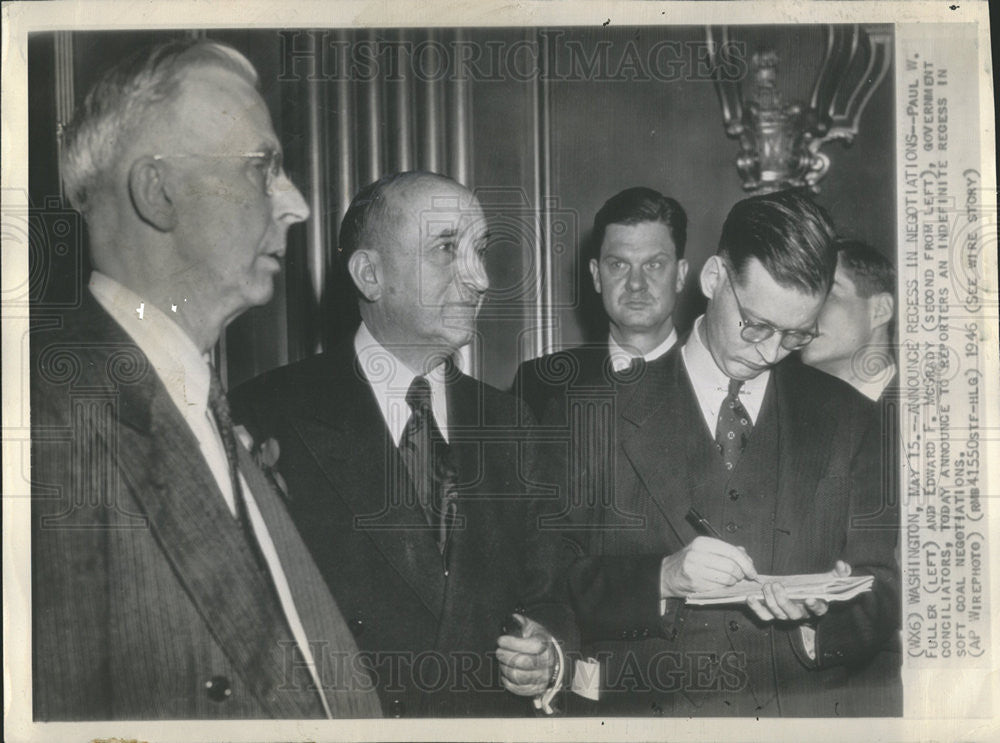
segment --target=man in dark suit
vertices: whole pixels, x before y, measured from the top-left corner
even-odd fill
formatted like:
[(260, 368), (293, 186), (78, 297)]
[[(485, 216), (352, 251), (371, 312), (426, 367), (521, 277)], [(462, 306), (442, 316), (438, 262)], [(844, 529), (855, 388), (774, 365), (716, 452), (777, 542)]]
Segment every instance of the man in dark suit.
[(148, 48), (115, 67), (92, 90), (66, 132), (62, 167), (69, 199), (87, 220), (94, 271), (80, 307), (54, 315), (35, 314), (31, 340), (33, 697), (36, 720), (355, 717), (380, 715), (379, 703), (358, 661), (354, 639), (279, 497), (234, 433), (224, 392), (208, 357), (226, 323), (249, 307), (269, 300), (289, 226), (308, 217), (307, 205), (281, 168), (281, 152), (251, 64), (233, 48), (213, 42), (187, 40)]
[[(705, 263), (699, 281), (709, 303), (683, 346), (674, 349), (642, 379), (616, 417), (613, 492), (590, 509), (567, 509), (583, 554), (570, 571), (571, 592), (585, 650), (601, 663), (599, 713), (727, 716), (899, 714), (898, 667), (874, 675), (865, 668), (899, 627), (899, 575), (894, 553), (898, 513), (881, 493), (878, 427), (870, 403), (842, 382), (785, 357), (810, 342), (836, 265), (832, 228), (826, 215), (801, 194), (786, 192), (743, 200), (733, 207), (723, 228), (718, 253)], [(780, 579), (762, 576), (828, 572), (832, 576), (873, 574), (873, 590), (845, 603), (790, 599)], [(688, 595), (731, 585), (741, 580), (761, 581), (761, 590), (745, 604), (701, 606), (685, 604)], [(571, 482), (566, 496), (587, 485), (591, 465), (580, 457), (567, 461), (552, 456), (549, 482)], [(571, 446), (589, 451), (593, 442), (573, 440)], [(622, 512), (636, 516), (635, 524), (621, 524)]]
[(634, 187), (620, 192), (608, 200), (597, 213), (589, 244), (591, 256), (588, 263), (595, 290), (600, 296), (609, 321), (609, 335), (606, 343), (571, 348), (521, 363), (511, 390), (526, 402), (539, 420), (554, 399), (562, 411), (568, 394), (591, 394), (596, 390), (614, 388), (618, 375), (629, 384), (642, 375), (638, 368), (629, 369), (634, 360), (653, 361), (661, 357), (676, 343), (677, 335), (672, 318), (677, 296), (683, 287), (688, 268), (684, 255), (688, 218), (679, 203), (650, 188)]
[(819, 336), (802, 350), (801, 358), (803, 362), (841, 379), (872, 400), (879, 400), (896, 375), (895, 355), (892, 346), (895, 315), (895, 297), (896, 275), (894, 266), (884, 255), (870, 246), (858, 241), (844, 241), (838, 244), (838, 261), (833, 284), (818, 318)]
[(360, 190), (348, 208), (340, 233), (339, 250), (358, 293), (362, 322), (355, 335), (324, 354), (263, 375), (237, 391), (237, 415), (252, 431), (275, 437), (282, 447), (278, 468), (294, 493), (291, 511), (331, 589), (347, 615), (373, 674), (385, 710), (395, 716), (525, 714), (531, 706), (515, 695), (537, 696), (555, 687), (561, 664), (549, 629), (563, 640), (573, 633), (567, 609), (554, 588), (555, 552), (537, 525), (536, 504), (525, 489), (533, 451), (523, 422), (531, 416), (514, 398), (458, 372), (450, 359), (473, 338), (478, 310), (489, 281), (483, 264), (487, 230), (482, 209), (473, 193), (449, 178), (432, 173), (408, 172), (388, 176)]

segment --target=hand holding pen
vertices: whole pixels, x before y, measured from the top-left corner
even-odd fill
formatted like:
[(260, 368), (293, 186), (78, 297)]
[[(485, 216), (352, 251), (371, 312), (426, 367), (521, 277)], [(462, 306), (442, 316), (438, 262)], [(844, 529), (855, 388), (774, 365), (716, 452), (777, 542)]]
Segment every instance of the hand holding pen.
[(751, 559), (742, 547), (735, 546), (723, 540), (706, 519), (692, 509), (687, 517), (703, 535), (696, 538), (682, 549), (662, 559), (660, 577), (660, 588), (661, 598), (681, 598), (693, 593), (729, 586), (741, 580), (758, 580), (757, 572)]
[[(754, 570), (752, 574), (744, 570), (744, 577), (762, 585), (761, 596), (749, 598), (747, 605), (760, 620), (767, 622), (778, 620), (795, 622), (808, 620), (821, 616), (826, 613), (828, 607), (826, 602), (819, 599), (792, 600), (787, 597), (784, 587), (780, 582), (772, 582), (764, 584)], [(722, 540), (722, 536), (705, 517), (692, 506), (686, 515), (686, 519), (702, 536), (693, 541), (689, 547), (702, 539)], [(850, 575), (851, 567), (842, 561), (838, 561), (831, 575), (835, 577), (845, 577)], [(737, 548), (745, 556), (745, 550), (741, 547)], [(722, 583), (719, 585), (732, 585), (732, 583)], [(661, 584), (664, 575), (661, 569)]]

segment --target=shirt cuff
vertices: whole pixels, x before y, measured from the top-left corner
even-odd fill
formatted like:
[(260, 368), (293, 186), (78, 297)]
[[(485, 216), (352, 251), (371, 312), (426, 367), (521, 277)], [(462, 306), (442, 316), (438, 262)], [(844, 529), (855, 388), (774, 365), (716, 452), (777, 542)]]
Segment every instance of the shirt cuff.
[(547, 715), (552, 715), (555, 711), (551, 705), (553, 700), (562, 687), (565, 674), (565, 658), (559, 643), (554, 638), (550, 638), (550, 642), (554, 648), (556, 653), (556, 662), (548, 688), (540, 695), (534, 698), (533, 702), (536, 709), (540, 710)]
[(815, 628), (809, 625), (800, 625), (799, 629), (804, 651), (810, 660), (816, 661), (816, 632)]

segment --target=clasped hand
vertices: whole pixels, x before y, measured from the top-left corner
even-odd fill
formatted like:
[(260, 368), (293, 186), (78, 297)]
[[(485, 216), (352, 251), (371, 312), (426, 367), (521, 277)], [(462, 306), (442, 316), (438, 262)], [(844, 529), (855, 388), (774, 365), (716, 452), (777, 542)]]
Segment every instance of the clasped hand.
[[(760, 580), (752, 560), (743, 547), (735, 546), (716, 538), (700, 536), (678, 552), (665, 557), (661, 564), (661, 598), (682, 598), (694, 593), (730, 586), (741, 580)], [(791, 600), (781, 582), (770, 582), (762, 584), (762, 597), (750, 597), (748, 607), (763, 621), (801, 621), (824, 615), (828, 609), (827, 601), (819, 599)], [(851, 573), (851, 566), (838, 559), (830, 577), (848, 577)]]
[(506, 634), (498, 638), (497, 656), (500, 666), (501, 680), (505, 688), (515, 694), (522, 696), (536, 696), (546, 692), (555, 666), (557, 656), (550, 633), (540, 624), (519, 614), (514, 614), (515, 619), (521, 624), (521, 636)]

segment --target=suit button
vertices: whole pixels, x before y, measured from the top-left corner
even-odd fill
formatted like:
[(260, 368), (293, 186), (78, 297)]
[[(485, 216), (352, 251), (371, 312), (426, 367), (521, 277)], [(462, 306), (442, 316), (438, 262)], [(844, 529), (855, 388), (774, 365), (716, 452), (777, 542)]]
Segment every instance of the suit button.
[(404, 702), (400, 699), (397, 698), (392, 700), (390, 707), (390, 715), (395, 718), (400, 718), (405, 716), (406, 712), (406, 707)]
[(734, 620), (729, 620), (728, 627), (731, 632), (736, 632), (741, 628), (738, 622)]
[(621, 633), (621, 639), (623, 640), (627, 640), (629, 636), (629, 634), (628, 630), (623, 630)]
[(649, 632), (648, 628), (644, 628), (642, 631), (642, 637), (644, 638), (648, 638), (649, 636)]
[(736, 532), (739, 526), (734, 522), (730, 520), (725, 526), (726, 531), (730, 533)]
[(732, 501), (737, 501), (740, 496), (740, 492), (735, 489), (731, 489), (727, 492), (729, 497)]
[(356, 616), (351, 619), (348, 624), (351, 631), (354, 636), (360, 636), (364, 633), (365, 627), (363, 620), (359, 617)]
[(232, 691), (229, 679), (224, 676), (214, 676), (205, 683), (206, 693), (210, 700), (217, 702), (223, 702), (232, 696)]

